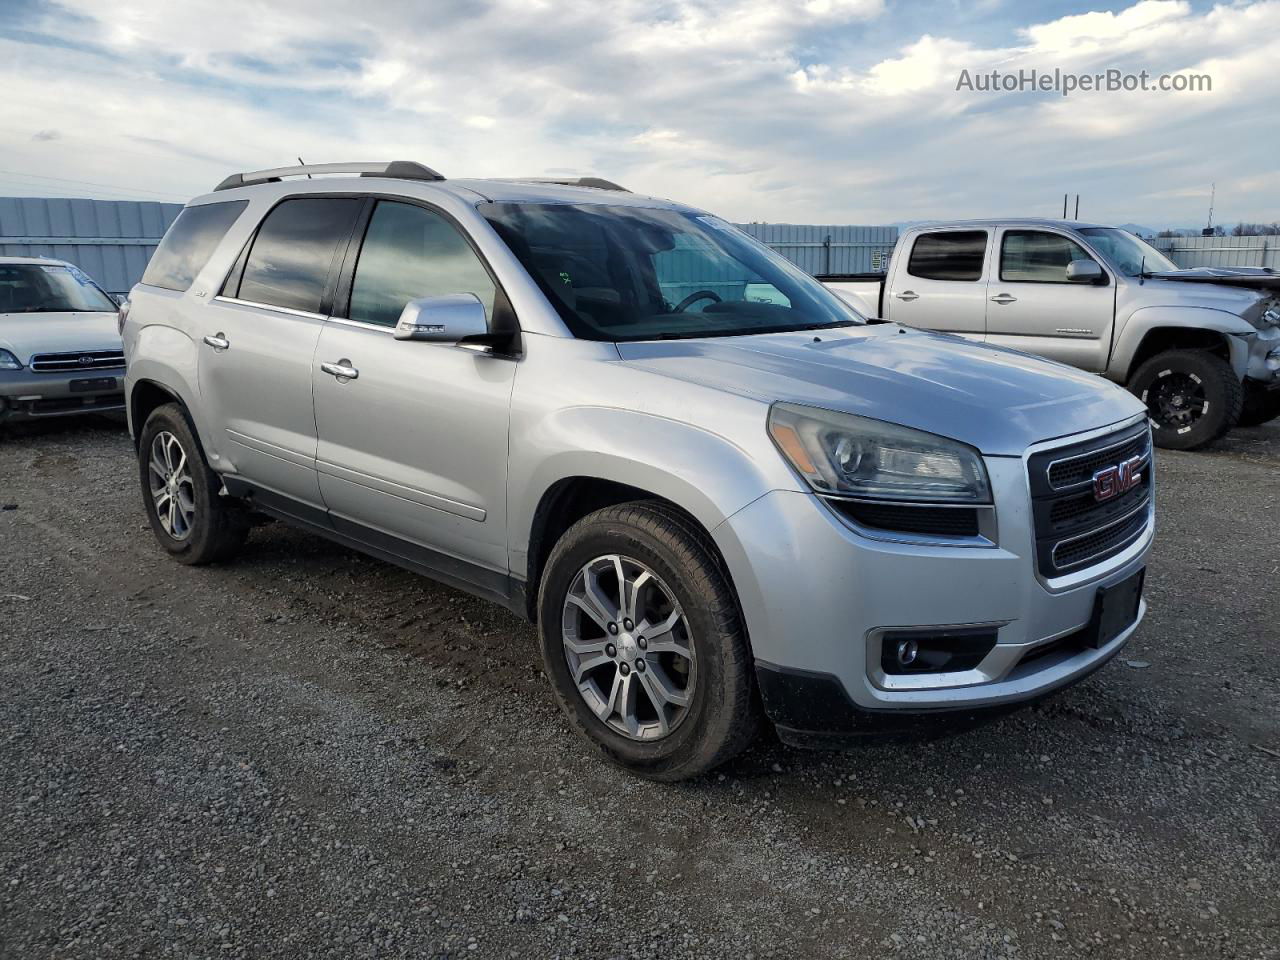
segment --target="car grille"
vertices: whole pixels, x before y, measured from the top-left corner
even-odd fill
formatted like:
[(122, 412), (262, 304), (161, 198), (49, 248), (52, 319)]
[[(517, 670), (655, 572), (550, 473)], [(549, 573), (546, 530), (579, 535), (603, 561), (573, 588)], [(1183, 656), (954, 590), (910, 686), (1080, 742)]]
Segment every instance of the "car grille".
[[(1153, 460), (1149, 426), (1144, 423), (1110, 435), (1033, 454), (1029, 461), (1029, 478), (1032, 496), (1038, 570), (1044, 576), (1053, 579), (1116, 556), (1142, 537), (1151, 522)], [(1095, 474), (1137, 457), (1140, 481), (1129, 490), (1099, 502), (1094, 491)]]
[(86, 352), (38, 354), (32, 357), (30, 367), (33, 371), (46, 373), (88, 371), (121, 368), (125, 366), (124, 353), (118, 349), (111, 351), (90, 351)]

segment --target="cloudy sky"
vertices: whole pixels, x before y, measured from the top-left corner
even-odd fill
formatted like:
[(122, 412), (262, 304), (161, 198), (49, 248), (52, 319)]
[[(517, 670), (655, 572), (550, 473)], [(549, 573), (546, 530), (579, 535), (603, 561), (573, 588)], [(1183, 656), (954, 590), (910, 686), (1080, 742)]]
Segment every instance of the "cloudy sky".
[[(1218, 220), (1280, 220), (1280, 1), (1219, 3), (1151, 0), (1129, 4), (976, 0), (351, 0), (0, 0), (0, 194), (179, 200), (204, 192), (228, 173), (306, 160), (417, 159), (456, 176), (595, 174), (617, 180), (636, 190), (681, 199), (737, 220), (875, 224), (938, 217), (1060, 213), (1063, 192), (1082, 194), (1082, 216), (1110, 222), (1198, 226), (1206, 217), (1210, 182), (1217, 182)], [(961, 73), (1039, 71), (1198, 73), (1212, 77), (1212, 92), (989, 93), (955, 89)]]

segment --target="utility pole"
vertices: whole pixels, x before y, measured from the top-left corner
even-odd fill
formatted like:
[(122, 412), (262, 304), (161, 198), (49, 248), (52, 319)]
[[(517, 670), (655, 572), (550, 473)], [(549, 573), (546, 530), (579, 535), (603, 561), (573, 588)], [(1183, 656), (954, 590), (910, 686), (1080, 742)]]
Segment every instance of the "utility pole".
[(1069, 194), (1064, 192), (1063, 211), (1063, 219), (1065, 220), (1067, 217), (1068, 200)]
[(1077, 192), (1075, 203), (1075, 211), (1074, 220), (1079, 221), (1079, 216), (1080, 196)]
[(1208, 219), (1207, 225), (1202, 232), (1202, 236), (1214, 236), (1213, 225), (1213, 216), (1216, 197), (1216, 182), (1211, 184), (1211, 195)]

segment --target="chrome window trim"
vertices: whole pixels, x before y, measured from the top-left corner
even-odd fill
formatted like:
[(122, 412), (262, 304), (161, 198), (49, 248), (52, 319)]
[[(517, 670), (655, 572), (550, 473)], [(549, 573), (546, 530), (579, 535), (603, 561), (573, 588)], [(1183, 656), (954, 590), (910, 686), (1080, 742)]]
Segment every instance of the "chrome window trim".
[(216, 295), (210, 302), (231, 304), (269, 311), (295, 317), (324, 321), (329, 318), (322, 314), (293, 309), (271, 304), (228, 297), (221, 295)]

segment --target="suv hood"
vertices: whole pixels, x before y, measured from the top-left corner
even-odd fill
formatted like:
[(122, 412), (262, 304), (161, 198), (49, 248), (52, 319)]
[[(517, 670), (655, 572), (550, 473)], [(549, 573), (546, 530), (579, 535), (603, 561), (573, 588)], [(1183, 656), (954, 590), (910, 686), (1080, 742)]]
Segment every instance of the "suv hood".
[(1144, 413), (1145, 407), (1128, 392), (1098, 376), (1013, 351), (889, 324), (827, 330), (692, 340), (618, 343), (621, 359), (660, 374), (766, 402), (787, 401), (843, 411), (920, 429), (964, 442), (989, 455), (1020, 456), (1033, 443), (1110, 425)]
[(86, 351), (122, 350), (122, 342), (117, 330), (117, 315), (112, 312), (74, 312), (70, 313), (0, 313), (0, 348), (11, 351), (25, 365), (29, 365), (32, 354)]

